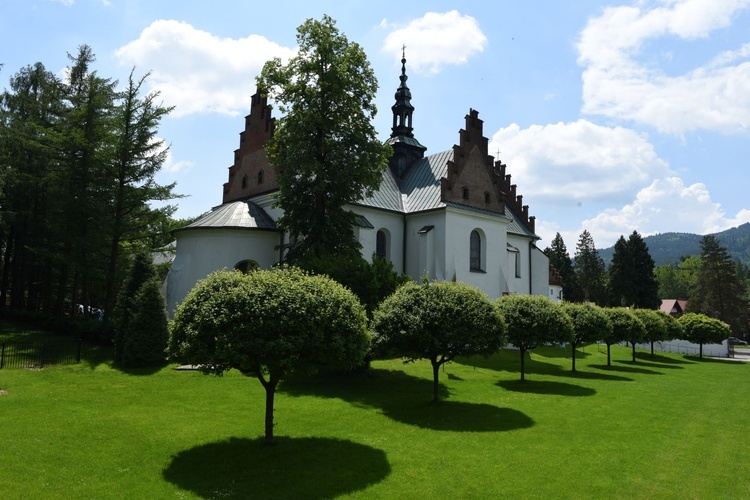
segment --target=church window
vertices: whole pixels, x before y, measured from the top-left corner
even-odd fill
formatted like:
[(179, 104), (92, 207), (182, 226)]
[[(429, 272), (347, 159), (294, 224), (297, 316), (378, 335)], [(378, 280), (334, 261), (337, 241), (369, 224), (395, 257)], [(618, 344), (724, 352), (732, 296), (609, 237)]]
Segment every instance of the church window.
[(246, 189), (247, 188), (248, 180), (246, 175), (242, 177), (241, 185), (242, 189)]
[(376, 238), (376, 256), (380, 258), (386, 259), (388, 254), (387, 241), (387, 233), (382, 229), (377, 231)]
[(488, 204), (488, 206), (491, 202), (491, 197), (489, 192), (485, 192), (484, 195), (485, 200), (485, 204)]
[(470, 235), (470, 271), (482, 271), (482, 243), (481, 236), (477, 230), (473, 230)]
[(467, 187), (463, 187), (462, 190), (462, 198), (466, 200), (470, 199), (469, 198), (469, 190)]
[(261, 170), (258, 172), (257, 179), (257, 184), (260, 185), (264, 183), (264, 172), (265, 171)]

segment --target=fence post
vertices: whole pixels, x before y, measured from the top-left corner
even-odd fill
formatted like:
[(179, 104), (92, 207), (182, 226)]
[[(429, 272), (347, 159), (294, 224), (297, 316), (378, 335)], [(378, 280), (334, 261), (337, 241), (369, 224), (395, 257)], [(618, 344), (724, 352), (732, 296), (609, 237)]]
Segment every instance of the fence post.
[(82, 342), (81, 338), (77, 340), (76, 351), (76, 363), (80, 363), (81, 359)]

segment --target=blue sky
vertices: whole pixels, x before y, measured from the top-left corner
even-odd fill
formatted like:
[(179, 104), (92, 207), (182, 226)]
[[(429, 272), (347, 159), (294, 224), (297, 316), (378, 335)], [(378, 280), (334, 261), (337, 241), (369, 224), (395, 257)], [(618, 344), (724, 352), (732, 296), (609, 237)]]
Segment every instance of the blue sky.
[(515, 2), (463, 1), (305, 1), (243, 2), (215, 0), (211, 2), (96, 0), (3, 0), (0, 4), (0, 79), (3, 89), (18, 69), (39, 61), (60, 76), (80, 44), (89, 44), (98, 58), (93, 67), (100, 75), (125, 81), (133, 66), (138, 76), (150, 71), (149, 86), (176, 110), (163, 121), (158, 134), (171, 145), (169, 160), (157, 179), (163, 183), (177, 181), (179, 217), (195, 216), (221, 203), (222, 190), (255, 85), (255, 78), (266, 59), (294, 55), (296, 28), (308, 18), (334, 17), (341, 32), (364, 48), (379, 81), (377, 129), (382, 139), (389, 137), (394, 92), (399, 82), (401, 46), (406, 45), (408, 84), (413, 94), (415, 135), (431, 154), (451, 149), (470, 109), (478, 109), (492, 153), (503, 160), (536, 220), (542, 248), (560, 231), (572, 256), (581, 230), (590, 230), (598, 248), (610, 247), (619, 236), (636, 230), (645, 235), (673, 231), (705, 234), (750, 222), (749, 180), (750, 136), (750, 0), (596, 0)]

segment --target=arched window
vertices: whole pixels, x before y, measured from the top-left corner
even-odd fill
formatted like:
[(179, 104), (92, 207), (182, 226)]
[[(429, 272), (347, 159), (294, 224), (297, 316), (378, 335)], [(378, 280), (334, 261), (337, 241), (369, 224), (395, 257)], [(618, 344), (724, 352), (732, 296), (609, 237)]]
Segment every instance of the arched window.
[(376, 235), (376, 256), (380, 258), (386, 259), (388, 257), (387, 236), (386, 232), (382, 229), (379, 229)]
[(241, 184), (242, 189), (247, 189), (248, 179), (246, 175), (242, 177)]
[(264, 183), (264, 172), (265, 171), (261, 170), (258, 172), (257, 179), (257, 184), (260, 185)]
[(484, 194), (485, 200), (485, 204), (488, 204), (488, 206), (491, 202), (491, 196), (489, 192), (485, 192)]
[(477, 230), (473, 230), (470, 235), (470, 271), (482, 271), (482, 245), (481, 236)]
[(466, 187), (462, 187), (462, 198), (466, 200), (470, 199), (469, 198), (469, 189)]
[(249, 259), (243, 260), (237, 263), (233, 268), (245, 274), (261, 269), (259, 265), (256, 261)]

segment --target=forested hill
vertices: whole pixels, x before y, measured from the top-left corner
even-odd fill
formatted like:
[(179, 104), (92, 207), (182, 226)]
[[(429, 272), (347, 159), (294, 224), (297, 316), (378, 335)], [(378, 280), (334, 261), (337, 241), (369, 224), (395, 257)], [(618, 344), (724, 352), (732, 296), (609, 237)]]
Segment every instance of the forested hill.
[[(682, 256), (700, 255), (701, 251), (700, 246), (701, 235), (686, 233), (663, 233), (643, 238), (656, 265), (671, 264), (678, 264)], [(733, 259), (750, 266), (750, 223), (746, 223), (737, 227), (714, 234), (722, 246), (726, 247)], [(614, 252), (614, 247), (599, 250), (600, 255), (608, 266)], [(626, 239), (630, 235), (623, 235)]]

